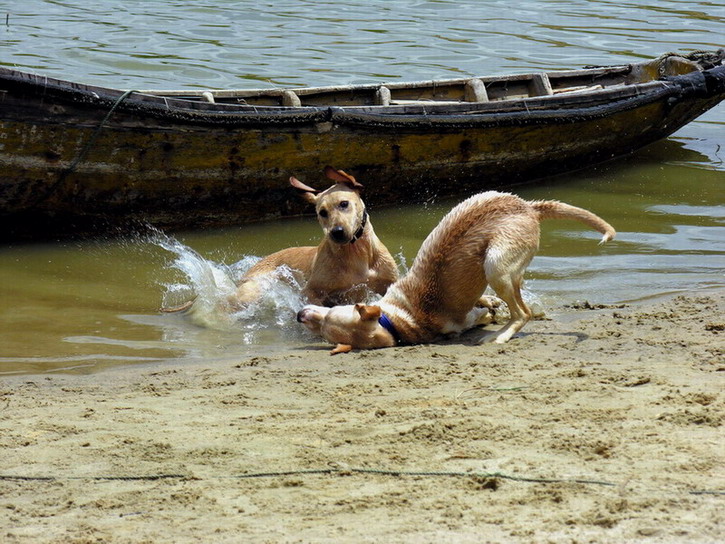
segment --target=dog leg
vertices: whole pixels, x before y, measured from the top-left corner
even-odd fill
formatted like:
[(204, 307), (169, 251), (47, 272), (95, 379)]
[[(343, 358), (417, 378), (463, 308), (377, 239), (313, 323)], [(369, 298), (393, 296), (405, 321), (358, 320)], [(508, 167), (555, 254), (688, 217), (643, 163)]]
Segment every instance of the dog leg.
[(258, 279), (254, 277), (250, 277), (243, 280), (239, 285), (234, 295), (230, 295), (227, 301), (231, 310), (236, 312), (244, 309), (249, 305), (260, 299), (262, 295), (262, 287)]
[(159, 308), (160, 312), (165, 313), (183, 313), (190, 309), (193, 305), (197, 298), (196, 296), (191, 300), (185, 303), (175, 307), (169, 308), (165, 307)]
[(515, 278), (507, 277), (505, 278), (497, 278), (491, 281), (491, 286), (499, 297), (506, 303), (509, 309), (510, 317), (508, 323), (500, 330), (482, 339), (484, 341), (499, 343), (500, 344), (508, 342), (515, 334), (519, 332), (532, 317), (532, 312), (523, 300), (521, 293), (521, 288), (523, 281), (522, 277)]

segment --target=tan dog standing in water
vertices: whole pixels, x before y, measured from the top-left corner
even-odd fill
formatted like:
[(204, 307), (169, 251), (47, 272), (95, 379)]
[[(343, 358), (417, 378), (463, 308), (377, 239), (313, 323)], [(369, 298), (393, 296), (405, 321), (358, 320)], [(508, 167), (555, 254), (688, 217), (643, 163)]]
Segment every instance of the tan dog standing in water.
[[(297, 281), (304, 285), (302, 295), (308, 301), (316, 304), (329, 305), (364, 301), (373, 292), (382, 295), (398, 278), (397, 265), (386, 247), (377, 237), (360, 194), (363, 187), (354, 177), (340, 170), (327, 166), (324, 170), (325, 176), (337, 183), (321, 193), (291, 176), (289, 184), (301, 191), (304, 199), (315, 205), (318, 220), (325, 234), (319, 245), (286, 248), (263, 258), (250, 268), (239, 282), (235, 293), (227, 299), (226, 311), (239, 311), (260, 298), (265, 287), (267, 278), (281, 266), (287, 266)], [(180, 312), (194, 309), (194, 300), (179, 307), (161, 310), (165, 312)]]
[(384, 297), (375, 305), (359, 304), (329, 308), (312, 305), (305, 306), (298, 314), (297, 320), (335, 345), (332, 354), (349, 351), (354, 348), (369, 349), (428, 342), (447, 334), (456, 333), (491, 322), (492, 301), (482, 295), (488, 284), (508, 306), (511, 318), (501, 330), (487, 333), (481, 340), (505, 343), (531, 319), (532, 312), (522, 299), (521, 291), (524, 272), (539, 248), (540, 220), (550, 218), (579, 220), (603, 234), (602, 243), (612, 239), (616, 233), (608, 223), (589, 211), (555, 201), (526, 201), (514, 195), (490, 191), (473, 196), (460, 204), (447, 214), (424, 242), (408, 274), (390, 287)]
[(233, 306), (242, 307), (258, 299), (262, 288), (258, 278), (269, 274), (279, 267), (285, 265), (294, 271), (298, 271), (304, 284), (302, 296), (311, 303), (327, 305), (365, 301), (370, 291), (382, 295), (392, 283), (398, 279), (397, 265), (388, 250), (376, 235), (360, 193), (363, 187), (354, 177), (340, 170), (327, 166), (324, 171), (325, 175), (337, 183), (321, 193), (291, 176), (290, 181), (292, 186), (301, 191), (304, 198), (315, 206), (318, 220), (323, 230), (324, 237), (319, 245), (287, 248), (267, 256), (252, 266), (239, 283), (235, 296), (229, 301)]

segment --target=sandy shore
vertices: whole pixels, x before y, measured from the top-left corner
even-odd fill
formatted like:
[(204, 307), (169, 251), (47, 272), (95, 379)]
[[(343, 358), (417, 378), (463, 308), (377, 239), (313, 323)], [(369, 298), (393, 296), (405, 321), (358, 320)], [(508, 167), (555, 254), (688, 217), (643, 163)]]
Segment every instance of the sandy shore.
[(245, 542), (715, 542), (722, 538), (725, 492), (724, 378), (725, 292), (710, 291), (629, 307), (550, 311), (549, 318), (532, 323), (506, 346), (474, 346), (464, 338), (444, 343), (331, 356), (322, 344), (286, 354), (195, 366), (126, 368), (85, 376), (14, 376), (0, 380), (0, 541), (12, 543)]

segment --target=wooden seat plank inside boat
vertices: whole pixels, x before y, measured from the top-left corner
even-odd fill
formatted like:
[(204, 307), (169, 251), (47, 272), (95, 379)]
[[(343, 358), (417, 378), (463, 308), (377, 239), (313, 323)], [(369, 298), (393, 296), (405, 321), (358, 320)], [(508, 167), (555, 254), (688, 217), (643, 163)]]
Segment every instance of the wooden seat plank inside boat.
[(488, 76), (453, 80), (410, 83), (387, 83), (383, 85), (355, 85), (328, 87), (288, 89), (196, 91), (192, 90), (172, 91), (141, 91), (141, 93), (216, 103), (261, 106), (320, 107), (380, 106), (421, 104), (448, 105), (470, 102), (475, 103), (495, 102), (558, 95), (569, 92), (584, 92), (652, 80), (665, 75), (697, 69), (696, 64), (682, 58), (682, 62), (668, 61), (665, 68), (652, 70), (640, 68), (634, 74), (630, 65), (580, 70), (545, 72), (492, 77)]

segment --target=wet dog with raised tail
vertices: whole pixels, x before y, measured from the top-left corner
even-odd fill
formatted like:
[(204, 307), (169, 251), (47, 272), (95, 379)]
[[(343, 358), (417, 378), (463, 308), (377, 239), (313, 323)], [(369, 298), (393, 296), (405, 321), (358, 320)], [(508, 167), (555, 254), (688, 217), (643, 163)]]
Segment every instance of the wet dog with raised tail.
[(556, 201), (526, 201), (512, 194), (489, 191), (474, 196), (461, 203), (445, 216), (423, 243), (408, 274), (389, 287), (386, 294), (374, 305), (356, 304), (329, 308), (315, 305), (306, 305), (297, 315), (298, 321), (336, 346), (331, 353), (343, 353), (355, 348), (370, 349), (430, 342), (447, 335), (460, 333), (471, 328), (491, 323), (497, 300), (482, 295), (488, 285), (508, 305), (510, 320), (499, 331), (488, 331), (479, 340), (506, 343), (532, 318), (532, 312), (521, 296), (524, 272), (538, 250), (540, 234), (540, 221), (544, 219), (568, 219), (580, 221), (603, 234), (602, 243), (612, 240), (616, 233), (613, 227), (592, 212)]

